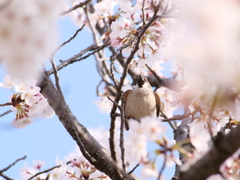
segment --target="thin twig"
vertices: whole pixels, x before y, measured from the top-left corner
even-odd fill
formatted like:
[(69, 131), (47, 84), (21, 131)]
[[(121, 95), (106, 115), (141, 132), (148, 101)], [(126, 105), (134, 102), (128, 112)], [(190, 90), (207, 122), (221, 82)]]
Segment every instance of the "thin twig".
[(190, 116), (191, 115), (192, 115), (196, 112), (194, 112), (190, 113), (181, 115), (174, 115), (174, 116), (170, 118), (166, 118), (161, 121), (165, 122), (172, 121), (181, 120)]
[(130, 44), (131, 46), (133, 42), (136, 41), (137, 37), (138, 36), (135, 37), (130, 41), (127, 43), (123, 45), (119, 48), (117, 50), (115, 54), (110, 58), (112, 60), (110, 61), (115, 61), (116, 57), (122, 52), (122, 50), (130, 46)]
[[(76, 55), (71, 58), (68, 59), (64, 61), (61, 61), (61, 64), (56, 67), (58, 71), (67, 66), (73, 63), (83, 60), (87, 58), (93, 54), (101, 50), (107, 46), (108, 46), (108, 43), (105, 44), (101, 46), (96, 46), (92, 45), (82, 51)], [(46, 72), (48, 76), (54, 73), (53, 69), (50, 70)], [(81, 56), (87, 51), (91, 51), (93, 49), (95, 50), (90, 53), (82, 57)], [(79, 58), (80, 57), (82, 58)]]
[(42, 173), (47, 173), (57, 168), (61, 167), (61, 165), (57, 165), (59, 166), (55, 166), (51, 168), (45, 170), (37, 173), (29, 178), (27, 179), (30, 180), (31, 180), (39, 175), (44, 174)]
[(63, 95), (59, 81), (59, 78), (56, 65), (54, 60), (52, 56), (52, 59), (50, 60), (53, 70), (55, 80), (55, 84), (57, 88), (59, 93), (60, 93), (63, 98), (64, 96)]
[(146, 66), (149, 70), (156, 78), (161, 85), (163, 84), (163, 82), (160, 78), (155, 71), (154, 71), (146, 64), (145, 63)]
[(4, 117), (3, 116), (10, 113), (11, 112), (13, 111), (9, 110), (5, 112), (1, 114), (0, 113), (0, 117)]
[(160, 170), (157, 180), (160, 180), (161, 177), (164, 169), (165, 169), (166, 165), (166, 160), (167, 162), (166, 156), (164, 156), (164, 162), (161, 169)]
[(105, 69), (107, 74), (111, 79), (114, 83), (114, 84), (117, 89), (118, 83), (118, 82), (114, 75), (113, 71), (114, 67), (114, 63), (112, 60), (110, 66), (110, 71), (108, 68), (106, 64), (106, 61), (104, 61), (102, 62), (104, 69)]
[[(170, 125), (173, 130), (176, 130), (177, 128), (174, 124), (173, 125), (171, 121), (167, 121), (169, 125)], [(163, 118), (164, 117), (166, 119), (168, 119), (166, 115), (164, 113), (160, 107), (160, 112)]]
[(118, 83), (113, 72), (114, 66), (114, 61), (111, 61), (110, 66), (110, 74), (116, 88), (118, 88)]
[(176, 124), (173, 124), (170, 120), (168, 123), (174, 131), (175, 130), (178, 128), (174, 125)]
[(1, 174), (9, 169), (13, 166), (18, 162), (27, 158), (27, 156), (25, 156), (16, 160), (11, 164), (5, 168), (1, 170), (0, 169), (0, 174)]
[[(49, 172), (57, 168), (61, 167), (61, 165), (57, 165), (59, 166), (55, 166), (51, 168), (45, 170), (37, 173), (28, 179), (29, 180), (30, 180), (38, 176), (38, 175), (42, 175), (41, 174)], [(66, 164), (70, 164), (71, 162), (72, 161), (68, 161), (67, 163), (66, 161)], [(75, 160), (75, 159), (74, 158), (74, 160)]]
[(77, 30), (72, 37), (71, 37), (66, 41), (61, 44), (55, 51), (54, 54), (62, 47), (73, 40), (77, 35), (81, 30), (82, 32), (83, 27), (84, 29), (85, 24), (83, 24), (82, 27)]
[(11, 102), (8, 103), (0, 104), (0, 107), (9, 106), (9, 105), (13, 105), (13, 103)]
[(107, 97), (114, 105), (115, 103), (115, 107), (116, 105), (121, 111), (121, 106), (118, 105), (115, 101), (110, 98), (110, 96), (107, 96)]
[(72, 7), (68, 10), (62, 13), (61, 15), (64, 15), (72, 11), (77, 9), (78, 8), (82, 7), (90, 2), (92, 0), (87, 0), (83, 2), (81, 2), (78, 4)]
[(97, 96), (100, 96), (99, 89), (99, 88), (102, 83), (103, 82), (104, 82), (103, 78), (98, 84), (96, 88), (96, 92)]
[(136, 164), (136, 166), (130, 171), (127, 173), (129, 174), (133, 173), (135, 170), (140, 164)]
[(124, 140), (124, 130), (125, 114), (125, 110), (124, 112), (125, 106), (125, 101), (122, 101), (122, 106), (121, 117), (120, 132), (120, 142), (119, 146), (120, 146), (121, 153), (122, 167), (124, 171), (126, 171), (125, 156)]
[(144, 13), (145, 0), (143, 0), (142, 5), (142, 17), (143, 25), (147, 24), (145, 22), (145, 11)]
[(11, 178), (10, 178), (4, 174), (0, 173), (0, 177), (1, 175), (4, 179), (5, 177), (5, 180), (15, 180)]

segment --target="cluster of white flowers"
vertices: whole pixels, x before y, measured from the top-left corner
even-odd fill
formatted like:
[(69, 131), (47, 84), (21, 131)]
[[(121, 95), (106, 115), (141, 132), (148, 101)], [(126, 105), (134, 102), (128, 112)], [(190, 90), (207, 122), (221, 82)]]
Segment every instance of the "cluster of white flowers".
[(26, 83), (21, 82), (17, 80), (12, 80), (9, 76), (5, 76), (4, 78), (4, 82), (0, 82), (0, 87), (4, 88), (11, 89), (15, 92), (11, 98), (12, 111), (14, 111), (16, 115), (16, 117), (12, 123), (12, 127), (13, 126), (17, 128), (25, 128), (26, 125), (33, 123), (32, 119), (37, 118), (50, 118), (55, 114), (53, 110), (49, 105), (47, 100), (40, 92), (40, 88), (35, 85), (36, 83), (37, 82), (33, 81)]
[[(211, 103), (207, 103), (208, 101), (202, 95), (200, 98), (196, 98), (192, 100), (192, 102), (189, 107), (191, 112), (195, 111), (199, 111), (198, 115), (193, 121), (190, 125), (190, 131), (189, 135), (191, 143), (193, 144), (196, 150), (182, 167), (181, 169), (184, 171), (188, 169), (195, 163), (204, 155), (208, 152), (211, 147), (212, 141), (211, 135), (216, 136), (219, 131), (223, 132), (227, 134), (230, 130), (232, 128), (239, 124), (239, 115), (230, 110), (234, 108), (229, 108), (229, 106), (218, 108), (220, 107), (216, 107), (211, 115), (210, 111), (213, 108)], [(237, 158), (240, 151), (238, 150), (234, 155), (230, 157), (222, 164), (219, 171), (223, 174), (225, 178), (230, 179), (234, 177), (239, 176), (236, 168), (239, 168), (240, 164), (239, 160)], [(212, 179), (216, 179), (223, 180), (224, 178), (218, 175), (214, 175), (210, 177), (209, 176), (208, 180)], [(238, 108), (236, 103), (236, 108)]]
[[(1, 8), (0, 15), (0, 60), (7, 70), (9, 75), (14, 78), (21, 78), (22, 81), (27, 80), (37, 79), (42, 67), (44, 62), (51, 54), (56, 49), (57, 45), (57, 29), (55, 23), (59, 15), (62, 10), (63, 0), (26, 0), (24, 1), (18, 0), (11, 1)], [(1, 1), (1, 5), (5, 3)]]
[[(152, 17), (154, 12), (150, 1), (145, 1), (144, 8), (144, 16), (141, 11), (142, 7), (142, 1), (138, 1), (133, 7), (131, 2), (127, 0), (119, 2), (120, 9), (116, 16), (116, 20), (111, 24), (111, 30), (110, 37), (112, 44), (112, 46), (119, 47), (130, 42), (137, 36), (144, 25), (144, 23), (148, 23), (148, 22)], [(151, 66), (156, 65), (156, 61), (161, 63), (162, 60), (166, 60), (169, 56), (168, 49), (170, 46), (169, 42), (170, 38), (165, 38), (167, 35), (166, 27), (169, 25), (170, 20), (166, 18), (163, 18), (159, 21), (155, 21), (146, 31), (141, 40), (139, 49), (137, 52), (137, 57), (134, 62), (139, 68), (147, 64)], [(123, 49), (123, 54), (129, 55), (131, 51), (135, 44), (136, 43), (132, 43), (129, 47)], [(164, 3), (158, 13), (158, 15), (161, 15), (163, 8), (167, 8), (167, 3)]]
[(185, 0), (181, 1), (181, 11), (175, 16), (180, 17), (172, 27), (172, 31), (174, 32), (180, 27), (184, 27), (184, 30), (181, 36), (175, 39), (173, 50), (176, 59), (184, 64), (184, 70), (185, 74), (184, 79), (188, 82), (189, 90), (187, 94), (188, 97), (194, 97), (196, 93), (200, 92), (209, 96), (205, 97), (209, 99), (215, 96), (216, 93), (221, 93), (220, 96), (225, 96), (231, 91), (233, 87), (239, 87), (239, 82), (240, 72), (239, 74), (240, 63), (239, 59), (240, 57), (239, 50), (240, 40), (239, 36), (240, 26), (240, 6), (239, 1), (214, 0), (210, 1), (206, 0), (198, 0), (189, 2)]
[[(144, 16), (141, 10), (143, 1), (137, 1), (134, 6), (133, 6), (131, 1), (127, 0), (102, 0), (94, 5), (93, 9), (93, 13), (88, 15), (89, 21), (93, 26), (97, 23), (101, 26), (105, 24), (102, 22), (107, 22), (110, 28), (106, 33), (106, 37), (110, 37), (111, 45), (115, 47), (119, 47), (123, 45), (128, 43), (136, 37), (142, 28), (144, 24), (143, 22), (147, 23), (153, 15), (153, 8), (151, 4), (151, 0), (145, 1), (144, 10)], [(155, 21), (147, 30), (143, 36), (141, 40), (140, 47), (132, 64), (132, 68), (136, 68), (144, 66), (146, 64), (156, 67), (163, 61), (168, 60), (170, 55), (171, 39), (167, 33), (166, 29), (169, 24), (171, 20), (168, 18), (162, 18), (161, 21)], [(67, 14), (77, 26), (82, 26), (82, 24), (87, 24), (87, 18), (83, 8), (79, 8), (74, 11)], [(123, 50), (123, 54), (129, 55), (135, 43)], [(158, 16), (162, 13), (164, 8), (170, 7), (169, 3), (164, 3), (159, 11)], [(73, 0), (69, 8), (80, 3), (80, 0)]]

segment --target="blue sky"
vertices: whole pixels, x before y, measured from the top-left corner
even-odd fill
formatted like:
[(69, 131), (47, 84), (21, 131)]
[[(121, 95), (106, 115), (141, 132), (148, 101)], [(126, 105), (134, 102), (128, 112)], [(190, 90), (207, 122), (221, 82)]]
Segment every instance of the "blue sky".
[[(33, 160), (43, 160), (46, 164), (43, 169), (49, 168), (55, 165), (56, 156), (62, 159), (75, 149), (76, 146), (74, 141), (64, 128), (56, 116), (51, 119), (35, 119), (33, 124), (27, 126), (26, 129), (18, 129), (11, 127), (11, 123), (14, 118), (14, 113), (11, 113), (0, 118), (0, 140), (1, 144), (0, 149), (0, 170), (6, 167), (17, 159), (23, 157), (25, 154), (27, 157), (26, 162), (31, 166)], [(96, 87), (100, 80), (100, 78), (96, 71), (95, 58), (92, 56), (87, 59), (73, 64), (59, 71), (60, 82), (66, 101), (74, 114), (84, 126), (94, 128), (104, 127), (108, 129), (110, 120), (109, 115), (100, 113), (97, 107), (92, 103), (98, 99), (96, 95)], [(55, 59), (57, 64), (60, 59), (64, 60), (71, 57), (89, 45), (91, 45), (93, 41), (90, 33), (86, 29), (80, 32), (76, 39), (62, 48), (57, 54)], [(74, 34), (77, 28), (68, 18), (60, 19), (59, 25), (60, 33), (59, 32), (60, 42), (65, 41)], [(20, 179), (20, 170), (24, 165), (24, 161), (21, 161), (4, 173), (14, 179)], [(0, 89), (0, 104), (8, 102), (9, 98), (12, 94), (11, 90), (5, 89)], [(6, 72), (2, 66), (0, 66), (0, 81), (1, 83)], [(172, 170), (164, 172), (166, 179), (170, 179), (173, 174), (173, 168)], [(0, 107), (0, 114), (10, 109), (9, 107)], [(172, 134), (171, 128), (168, 134), (168, 135)]]

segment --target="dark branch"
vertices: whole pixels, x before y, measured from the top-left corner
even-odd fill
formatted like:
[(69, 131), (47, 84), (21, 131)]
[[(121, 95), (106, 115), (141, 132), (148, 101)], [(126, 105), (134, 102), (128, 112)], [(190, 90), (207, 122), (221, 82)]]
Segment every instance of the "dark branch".
[(27, 158), (27, 156), (25, 156), (16, 160), (11, 164), (5, 168), (1, 170), (0, 169), (0, 174), (1, 174), (9, 169), (13, 166), (18, 162)]
[[(55, 166), (51, 168), (45, 170), (37, 173), (28, 179), (29, 180), (30, 180), (38, 176), (39, 175), (44, 174), (42, 173), (47, 173), (57, 168), (61, 167), (61, 165), (57, 165), (59, 166)], [(68, 162), (65, 163), (67, 164), (72, 163), (70, 162), (72, 161), (68, 161)]]
[(44, 76), (42, 80), (39, 84), (39, 86), (41, 89), (41, 93), (47, 98), (50, 105), (54, 110), (59, 119), (68, 132), (73, 138), (81, 149), (82, 150), (81, 143), (84, 148), (84, 151), (88, 153), (88, 155), (83, 153), (84, 157), (90, 162), (99, 170), (103, 172), (107, 175), (112, 179), (121, 180), (124, 176), (131, 179), (135, 179), (133, 177), (129, 177), (121, 168), (119, 168), (106, 151), (96, 140), (81, 123), (79, 123), (75, 116), (72, 113), (69, 107), (64, 100), (59, 94), (54, 87), (52, 83), (48, 77)]
[(47, 173), (57, 168), (61, 167), (61, 165), (57, 165), (59, 166), (55, 166), (51, 168), (45, 170), (37, 173), (28, 179), (29, 180), (31, 180), (39, 175), (44, 174), (42, 173)]
[(78, 4), (74, 6), (68, 10), (62, 13), (61, 15), (64, 15), (68, 13), (77, 9), (78, 8), (82, 7), (90, 2), (92, 0), (87, 0), (83, 2), (81, 2)]
[(0, 173), (0, 177), (1, 176), (7, 180), (15, 180), (11, 178), (10, 178), (4, 174)]
[[(229, 133), (225, 135), (221, 132), (220, 131), (216, 137), (216, 140), (214, 140), (214, 144), (212, 148), (199, 160), (186, 171), (184, 172), (180, 172), (179, 180), (186, 180), (190, 179), (199, 180), (205, 179), (210, 176), (219, 172), (219, 169), (222, 163), (228, 158), (235, 152), (239, 149), (240, 145), (240, 140), (239, 142), (240, 136), (240, 125), (236, 126), (238, 127), (232, 129)], [(235, 140), (237, 139), (238, 141)]]
[(1, 114), (0, 113), (0, 117), (2, 117), (12, 112), (13, 111), (9, 110), (5, 112)]
[(64, 42), (56, 49), (54, 54), (62, 47), (68, 43), (70, 43), (77, 35), (81, 30), (82, 32), (83, 27), (84, 29), (85, 24), (83, 24), (83, 26), (76, 31), (73, 36), (68, 39), (68, 40)]
[(8, 103), (0, 104), (0, 107), (9, 106), (9, 105), (13, 105), (13, 103), (11, 102)]
[[(94, 44), (83, 50), (81, 52), (74, 56), (64, 61), (61, 61), (61, 64), (57, 66), (57, 71), (58, 71), (67, 66), (70, 64), (83, 60), (87, 58), (97, 52), (101, 50), (107, 46), (109, 45), (107, 43), (101, 46), (98, 46), (94, 45)], [(53, 69), (52, 69), (48, 71), (47, 70), (47, 74), (48, 76), (54, 73)], [(88, 51), (94, 51), (82, 57), (81, 56), (85, 53)], [(82, 58), (79, 58), (80, 57)]]
[(181, 120), (190, 116), (191, 115), (195, 114), (195, 112), (190, 113), (181, 115), (176, 115), (170, 118), (167, 118), (161, 121), (165, 122), (173, 121), (177, 120)]
[(133, 173), (140, 164), (136, 164), (136, 165), (133, 169), (128, 172), (128, 174), (129, 174)]
[(164, 156), (164, 161), (162, 166), (159, 172), (159, 174), (157, 180), (160, 180), (164, 169), (165, 169), (166, 165), (166, 160), (167, 162), (166, 156)]

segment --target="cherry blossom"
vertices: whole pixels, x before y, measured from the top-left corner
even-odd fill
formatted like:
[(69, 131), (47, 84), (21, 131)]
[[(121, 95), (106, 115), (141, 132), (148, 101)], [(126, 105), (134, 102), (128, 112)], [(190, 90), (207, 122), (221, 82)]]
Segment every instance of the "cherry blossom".
[[(15, 78), (21, 78), (22, 81), (27, 80), (37, 79), (39, 74), (41, 71), (41, 67), (45, 61), (57, 47), (57, 31), (56, 27), (53, 23), (59, 15), (62, 9), (62, 5), (63, 1), (49, 0), (38, 0), (28, 1), (30, 0), (22, 1), (16, 0), (10, 2), (6, 7), (1, 10), (0, 15), (0, 44), (1, 48), (0, 52), (0, 56), (2, 64), (7, 68), (8, 73), (11, 77)], [(52, 6), (53, 2), (56, 5)]]
[(100, 99), (102, 100), (96, 101), (95, 100), (94, 104), (97, 105), (101, 113), (104, 113), (109, 114), (111, 110), (112, 106), (112, 102), (105, 96), (104, 96)]
[(5, 76), (4, 79), (4, 83), (1, 83), (2, 87), (5, 88), (11, 88), (16, 91), (15, 92), (11, 98), (11, 102), (12, 106), (11, 110), (15, 112), (16, 116), (16, 117), (12, 123), (12, 127), (13, 126), (17, 128), (25, 128), (27, 124), (32, 124), (34, 118), (50, 118), (55, 114), (53, 110), (48, 103), (47, 99), (40, 93), (40, 88), (35, 85), (36, 81), (27, 82), (25, 83), (18, 81), (11, 80), (10, 76)]
[(153, 165), (155, 164), (146, 164), (148, 165), (144, 165), (144, 167), (142, 171), (141, 170), (141, 174), (143, 178), (143, 179), (152, 178), (157, 178), (159, 173), (155, 166)]
[(39, 161), (33, 161), (34, 166), (33, 164), (34, 168), (36, 168), (37, 170), (41, 170), (41, 169), (45, 164), (45, 162), (41, 160), (37, 160)]

